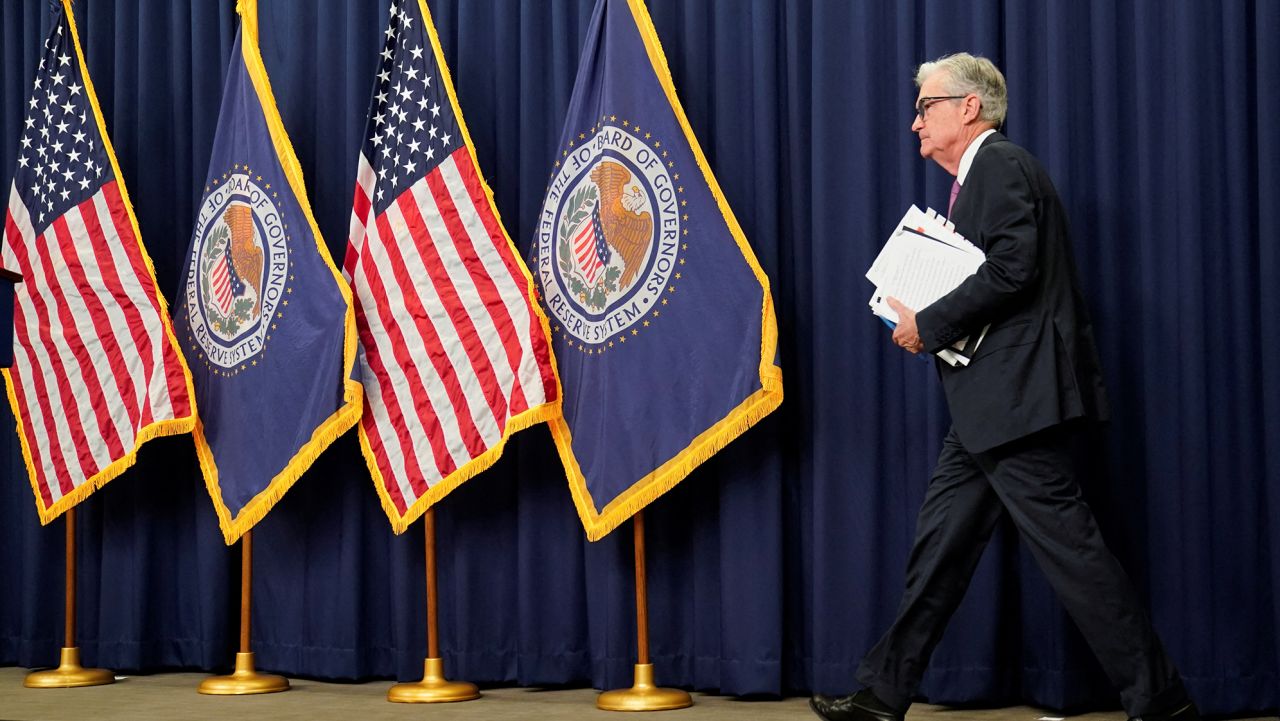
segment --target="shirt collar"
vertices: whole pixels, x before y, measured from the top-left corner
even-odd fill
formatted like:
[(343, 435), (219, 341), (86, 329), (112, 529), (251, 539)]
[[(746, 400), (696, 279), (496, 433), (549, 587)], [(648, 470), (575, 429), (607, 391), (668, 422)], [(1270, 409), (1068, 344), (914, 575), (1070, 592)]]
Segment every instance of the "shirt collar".
[(963, 187), (971, 166), (978, 151), (987, 137), (996, 132), (994, 127), (985, 131), (975, 138), (969, 145), (962, 156), (958, 169), (956, 180)]

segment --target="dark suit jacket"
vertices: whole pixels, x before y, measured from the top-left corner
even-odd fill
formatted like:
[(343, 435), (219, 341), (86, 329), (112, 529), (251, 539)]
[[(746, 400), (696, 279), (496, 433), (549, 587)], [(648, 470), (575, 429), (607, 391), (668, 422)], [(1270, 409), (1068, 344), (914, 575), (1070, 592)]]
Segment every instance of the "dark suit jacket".
[(968, 367), (955, 367), (936, 361), (956, 431), (966, 450), (978, 453), (1076, 417), (1106, 418), (1108, 411), (1097, 352), (1072, 253), (1065, 210), (1046, 172), (1032, 155), (997, 132), (984, 140), (958, 195), (950, 216), (958, 232), (986, 252), (986, 260), (977, 272), (949, 294), (917, 313), (917, 326), (926, 351), (933, 353), (990, 324), (990, 329)]

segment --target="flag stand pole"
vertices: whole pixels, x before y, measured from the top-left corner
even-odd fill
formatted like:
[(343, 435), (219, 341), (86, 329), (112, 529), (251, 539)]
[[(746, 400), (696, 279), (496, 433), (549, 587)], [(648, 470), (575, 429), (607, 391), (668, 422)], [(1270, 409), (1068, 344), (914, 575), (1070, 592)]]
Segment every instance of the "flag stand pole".
[(288, 679), (280, 675), (256, 673), (254, 665), (254, 655), (250, 650), (250, 620), (252, 573), (252, 544), (251, 531), (247, 531), (241, 538), (242, 554), (241, 610), (240, 621), (240, 651), (236, 654), (235, 669), (231, 675), (210, 677), (201, 682), (197, 690), (200, 694), (219, 695), (241, 695), (279, 692), (289, 690), (290, 686)]
[(469, 701), (478, 698), (480, 694), (476, 686), (467, 682), (452, 682), (445, 679), (438, 644), (438, 614), (436, 572), (434, 506), (426, 510), (424, 516), (426, 594), (428, 655), (424, 662), (424, 676), (422, 681), (396, 684), (388, 691), (387, 698), (389, 702), (404, 703), (435, 703)]
[(649, 659), (648, 635), (647, 592), (645, 569), (645, 548), (643, 510), (633, 516), (638, 645), (637, 650), (638, 660), (634, 672), (634, 685), (629, 689), (608, 691), (598, 695), (597, 708), (610, 711), (654, 711), (679, 709), (694, 705), (691, 696), (683, 690), (656, 687), (653, 683), (653, 667)]
[(76, 610), (76, 560), (75, 537), (75, 508), (70, 508), (64, 515), (66, 526), (65, 573), (65, 618), (64, 645), (61, 649), (59, 668), (31, 673), (24, 679), (24, 686), (30, 688), (62, 688), (92, 686), (111, 684), (115, 681), (113, 672), (103, 669), (87, 669), (80, 666), (79, 649), (75, 644)]

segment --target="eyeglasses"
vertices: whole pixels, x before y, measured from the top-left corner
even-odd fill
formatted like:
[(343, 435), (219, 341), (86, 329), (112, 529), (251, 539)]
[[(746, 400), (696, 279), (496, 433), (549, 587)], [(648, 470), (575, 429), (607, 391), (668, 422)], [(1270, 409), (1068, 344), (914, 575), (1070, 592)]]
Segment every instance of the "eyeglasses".
[(943, 100), (960, 99), (967, 97), (967, 95), (954, 95), (950, 96), (928, 96), (919, 98), (914, 107), (917, 116), (923, 119), (928, 109), (938, 102)]

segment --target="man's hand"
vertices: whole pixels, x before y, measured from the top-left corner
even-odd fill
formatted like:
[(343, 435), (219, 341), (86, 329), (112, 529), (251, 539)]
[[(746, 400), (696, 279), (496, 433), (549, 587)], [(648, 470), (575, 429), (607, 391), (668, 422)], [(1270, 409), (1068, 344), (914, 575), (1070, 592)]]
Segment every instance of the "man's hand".
[(899, 319), (892, 337), (895, 344), (916, 355), (925, 349), (919, 336), (916, 324), (916, 312), (908, 308), (895, 298), (889, 297), (887, 301), (889, 305), (898, 315)]

